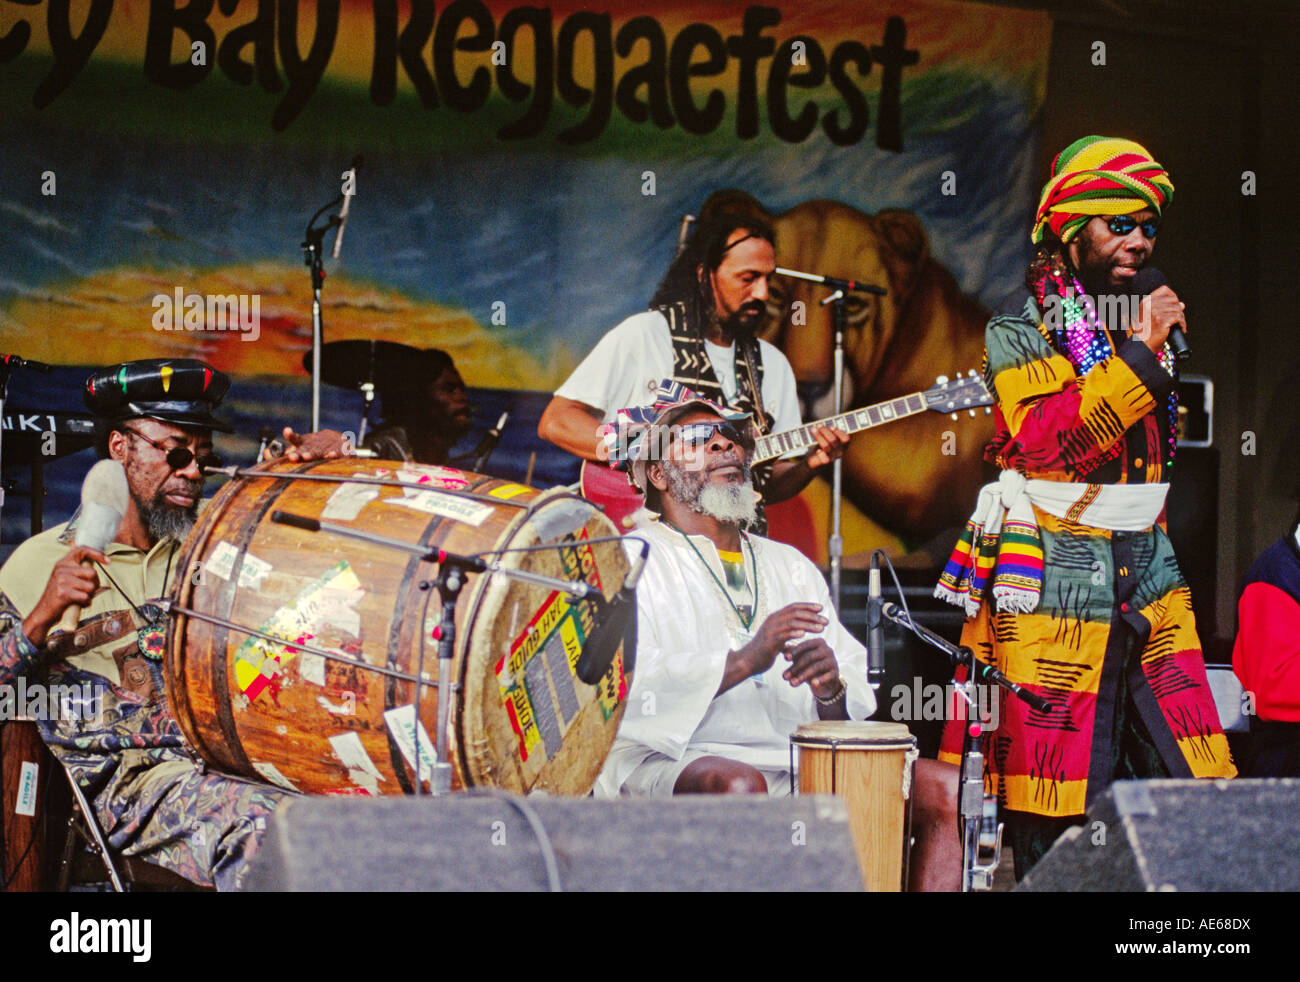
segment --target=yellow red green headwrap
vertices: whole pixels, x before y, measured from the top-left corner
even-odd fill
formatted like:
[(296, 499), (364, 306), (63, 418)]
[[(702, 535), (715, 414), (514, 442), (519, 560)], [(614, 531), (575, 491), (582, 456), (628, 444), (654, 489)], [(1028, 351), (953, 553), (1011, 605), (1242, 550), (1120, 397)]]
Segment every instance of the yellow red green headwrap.
[(1052, 176), (1043, 188), (1031, 237), (1035, 244), (1042, 242), (1048, 227), (1064, 243), (1069, 243), (1076, 233), (1094, 216), (1129, 214), (1149, 208), (1159, 215), (1172, 198), (1174, 188), (1167, 172), (1140, 144), (1128, 140), (1092, 135), (1074, 142), (1057, 155), (1052, 166)]

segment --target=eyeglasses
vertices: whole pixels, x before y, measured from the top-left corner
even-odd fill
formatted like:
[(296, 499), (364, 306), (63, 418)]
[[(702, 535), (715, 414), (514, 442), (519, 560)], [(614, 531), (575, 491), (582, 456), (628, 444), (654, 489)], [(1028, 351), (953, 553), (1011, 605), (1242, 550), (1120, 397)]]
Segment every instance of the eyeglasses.
[[(124, 431), (145, 441), (165, 454), (166, 462), (172, 471), (180, 471), (186, 468), (196, 459), (196, 455), (187, 447), (178, 447), (170, 448), (149, 438), (142, 433), (130, 427), (123, 427)], [(221, 467), (223, 463), (222, 458), (214, 454), (206, 454), (197, 457), (198, 466), (201, 471)]]
[(677, 428), (676, 437), (687, 449), (696, 450), (708, 444), (716, 434), (737, 445), (748, 448), (753, 446), (752, 440), (731, 423), (720, 421), (716, 422), (699, 422), (685, 425)]
[(1130, 216), (1113, 216), (1104, 219), (1110, 231), (1115, 235), (1126, 236), (1136, 228), (1140, 227), (1145, 238), (1154, 239), (1158, 233), (1161, 225), (1160, 219), (1155, 218), (1139, 223)]

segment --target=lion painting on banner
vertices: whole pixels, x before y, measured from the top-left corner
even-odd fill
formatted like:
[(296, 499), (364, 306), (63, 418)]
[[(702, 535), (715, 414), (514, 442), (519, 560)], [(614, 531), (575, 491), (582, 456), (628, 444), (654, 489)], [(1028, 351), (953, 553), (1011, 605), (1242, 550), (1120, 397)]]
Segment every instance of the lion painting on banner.
[[(937, 377), (980, 369), (988, 312), (962, 293), (951, 273), (931, 257), (928, 237), (920, 220), (907, 210), (885, 210), (872, 215), (838, 202), (813, 199), (774, 215), (742, 191), (721, 191), (709, 197), (701, 216), (724, 210), (750, 210), (763, 216), (775, 228), (779, 266), (882, 285), (889, 291), (882, 297), (854, 293), (847, 299), (845, 343), (845, 408), (866, 406), (931, 388)], [(898, 556), (963, 523), (985, 475), (981, 452), (992, 434), (992, 421), (981, 412), (973, 419), (927, 412), (876, 428), (854, 438), (844, 456), (844, 549), (847, 565), (861, 565), (871, 550), (880, 547)], [(763, 335), (786, 353), (805, 397), (805, 419), (832, 415), (833, 328), (830, 308), (820, 306), (828, 291), (815, 283), (774, 276)], [(829, 481), (817, 480), (774, 523), (825, 564)], [(812, 520), (812, 540), (794, 530)]]

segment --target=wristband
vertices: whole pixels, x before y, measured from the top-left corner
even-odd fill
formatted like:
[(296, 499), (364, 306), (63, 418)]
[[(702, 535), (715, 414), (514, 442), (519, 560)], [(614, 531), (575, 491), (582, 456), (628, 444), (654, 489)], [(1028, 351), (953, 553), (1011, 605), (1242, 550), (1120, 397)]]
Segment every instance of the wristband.
[(828, 698), (824, 698), (817, 696), (814, 692), (814, 698), (818, 704), (825, 706), (830, 706), (838, 702), (846, 696), (847, 690), (847, 686), (842, 677), (839, 680), (839, 690), (832, 696)]

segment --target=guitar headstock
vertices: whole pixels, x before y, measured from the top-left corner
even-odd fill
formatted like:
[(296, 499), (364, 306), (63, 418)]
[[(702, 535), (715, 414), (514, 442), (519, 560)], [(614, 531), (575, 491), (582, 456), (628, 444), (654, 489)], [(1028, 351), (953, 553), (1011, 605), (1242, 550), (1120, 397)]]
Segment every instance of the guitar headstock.
[(955, 420), (959, 411), (968, 410), (972, 418), (976, 415), (975, 410), (980, 407), (985, 407), (986, 414), (991, 413), (991, 407), (995, 401), (985, 385), (983, 380), (973, 369), (965, 376), (958, 375), (955, 379), (950, 380), (945, 376), (938, 376), (935, 386), (923, 393), (927, 408), (933, 411), (952, 414)]

